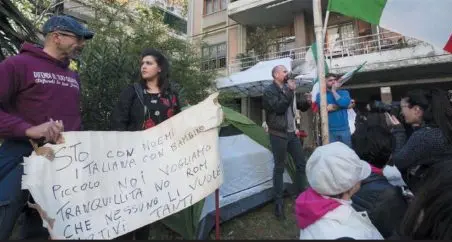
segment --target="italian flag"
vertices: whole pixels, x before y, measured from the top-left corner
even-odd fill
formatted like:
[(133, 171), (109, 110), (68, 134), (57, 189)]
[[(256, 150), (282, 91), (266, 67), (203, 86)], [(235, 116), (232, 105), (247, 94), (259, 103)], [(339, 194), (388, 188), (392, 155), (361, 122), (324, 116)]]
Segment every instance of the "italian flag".
[[(317, 61), (318, 63), (317, 54), (317, 46), (315, 42), (309, 49), (306, 54), (305, 60), (306, 66), (310, 66), (311, 70), (309, 76), (315, 76), (313, 87), (311, 91), (312, 99), (312, 103), (311, 107), (313, 112), (319, 112), (319, 104), (316, 99), (317, 95), (320, 91), (320, 86), (319, 79), (317, 73)], [(350, 71), (341, 76), (338, 81), (343, 85), (353, 77), (367, 62), (364, 62)], [(328, 63), (325, 61), (325, 75), (329, 73)]]
[[(319, 78), (317, 72), (317, 65), (318, 61), (317, 56), (317, 46), (316, 41), (308, 50), (305, 57), (305, 61), (307, 66), (311, 66), (312, 67), (311, 71), (311, 75), (315, 77), (312, 92), (311, 90), (312, 99), (312, 103), (311, 107), (313, 112), (317, 112), (319, 110), (319, 106), (316, 99), (317, 94), (320, 92), (320, 87)], [(324, 64), (325, 66), (325, 75), (329, 73), (329, 69), (326, 60)]]
[(399, 33), (406, 36), (415, 38), (452, 53), (452, 0), (329, 0), (328, 10), (332, 12), (337, 12), (347, 16), (351, 16), (382, 27), (391, 31)]
[(366, 60), (365, 62), (358, 66), (352, 70), (348, 72), (339, 78), (339, 80), (338, 80), (341, 85), (345, 84), (346, 82), (352, 78), (354, 74), (358, 72), (367, 62)]

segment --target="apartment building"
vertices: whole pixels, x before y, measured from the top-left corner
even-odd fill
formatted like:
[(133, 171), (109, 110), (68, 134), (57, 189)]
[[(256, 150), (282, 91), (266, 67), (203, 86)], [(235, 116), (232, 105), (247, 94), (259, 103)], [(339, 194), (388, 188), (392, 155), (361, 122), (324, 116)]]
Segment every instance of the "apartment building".
[[(104, 0), (107, 1), (115, 1), (121, 3), (127, 3), (129, 8), (132, 9), (139, 5), (146, 6), (157, 9), (160, 14), (162, 14), (164, 23), (168, 25), (172, 30), (174, 35), (179, 37), (186, 38), (187, 36), (187, 19), (186, 14), (184, 11), (183, 1), (177, 0)], [(88, 7), (86, 7), (85, 0), (67, 0), (63, 2), (62, 9), (64, 14), (72, 16), (83, 21), (87, 21), (89, 19), (94, 17), (94, 11)]]
[[(241, 71), (261, 61), (290, 57), (295, 61), (303, 61), (308, 47), (315, 41), (313, 23), (312, 0), (189, 0), (188, 13), (188, 36), (193, 41), (201, 41), (205, 43), (201, 51), (205, 59), (202, 69), (216, 69), (221, 76), (227, 76)], [(448, 90), (452, 90), (452, 55), (446, 53), (420, 41), (394, 33), (362, 21), (330, 12), (328, 19), (325, 46), (325, 51), (330, 71), (336, 73), (345, 73), (367, 60), (365, 67), (346, 86), (357, 101), (365, 102), (371, 98), (380, 98), (384, 101), (398, 100), (408, 88), (434, 86)], [(250, 34), (257, 26), (264, 27), (275, 27), (279, 33), (278, 42), (263, 55), (258, 56), (247, 48)], [(240, 101), (241, 112), (260, 124), (263, 119), (261, 96), (243, 96)], [(322, 0), (323, 17), (326, 17), (327, 0)], [(313, 120), (310, 113), (304, 120)], [(243, 58), (243, 54), (247, 54), (248, 58)]]

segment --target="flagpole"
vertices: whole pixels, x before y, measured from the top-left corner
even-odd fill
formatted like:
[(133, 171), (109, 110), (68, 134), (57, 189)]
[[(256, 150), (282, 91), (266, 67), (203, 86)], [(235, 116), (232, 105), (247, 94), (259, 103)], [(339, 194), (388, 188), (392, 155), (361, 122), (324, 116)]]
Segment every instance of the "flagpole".
[[(327, 30), (328, 23), (330, 12), (331, 11), (327, 10), (326, 13), (325, 19), (323, 25), (323, 38), (322, 38), (324, 42), (326, 42), (326, 38)], [(329, 63), (331, 66), (331, 59), (330, 57), (330, 63)], [(327, 57), (326, 59), (328, 59)], [(328, 47), (329, 49), (329, 46)]]
[(327, 31), (327, 26), (329, 18), (330, 12), (331, 11), (327, 10), (326, 13), (325, 19), (323, 25), (323, 39), (325, 42), (325, 39)]
[(324, 42), (324, 38), (322, 21), (322, 17), (321, 0), (313, 0), (313, 4), (314, 26), (315, 31), (317, 46), (317, 68), (320, 85), (320, 105), (321, 127), (322, 141), (322, 145), (329, 144), (328, 120), (327, 101), (326, 94), (325, 71)]

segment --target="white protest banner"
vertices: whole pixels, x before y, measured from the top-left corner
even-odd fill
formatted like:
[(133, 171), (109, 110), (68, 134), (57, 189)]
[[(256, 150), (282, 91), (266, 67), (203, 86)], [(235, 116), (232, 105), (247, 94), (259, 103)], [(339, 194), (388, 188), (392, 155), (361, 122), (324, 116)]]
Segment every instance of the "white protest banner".
[(189, 207), (215, 191), (223, 182), (222, 166), (220, 160), (218, 142), (218, 130), (223, 118), (223, 112), (217, 101), (217, 92), (200, 103), (187, 109), (150, 130), (131, 132), (95, 132), (91, 131), (63, 133), (65, 144), (45, 146), (54, 149), (55, 157), (52, 162), (34, 152), (30, 157), (24, 157), (24, 174), (22, 180), (22, 188), (30, 191), (43, 220), (53, 239), (112, 239)]

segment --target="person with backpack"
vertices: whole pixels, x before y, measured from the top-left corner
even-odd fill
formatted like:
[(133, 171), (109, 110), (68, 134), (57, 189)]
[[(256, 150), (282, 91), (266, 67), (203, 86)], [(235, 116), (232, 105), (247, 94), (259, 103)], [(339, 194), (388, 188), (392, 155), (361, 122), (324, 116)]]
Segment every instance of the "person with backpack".
[(123, 90), (120, 95), (119, 100), (112, 114), (112, 129), (118, 131), (136, 131), (148, 129), (157, 125), (176, 114), (180, 112), (180, 107), (178, 95), (170, 88), (169, 81), (169, 76), (170, 66), (166, 57), (156, 49), (145, 49), (141, 55), (141, 81), (130, 85)]
[[(170, 66), (166, 57), (160, 51), (153, 49), (145, 49), (141, 55), (141, 81), (128, 86), (120, 93), (119, 101), (113, 111), (111, 120), (112, 126), (112, 130), (121, 131), (138, 131), (152, 128), (175, 115), (181, 111), (179, 100), (177, 93), (171, 90), (169, 83)], [(120, 237), (120, 239), (133, 239), (134, 235), (136, 240), (148, 240), (150, 225), (145, 226)]]

